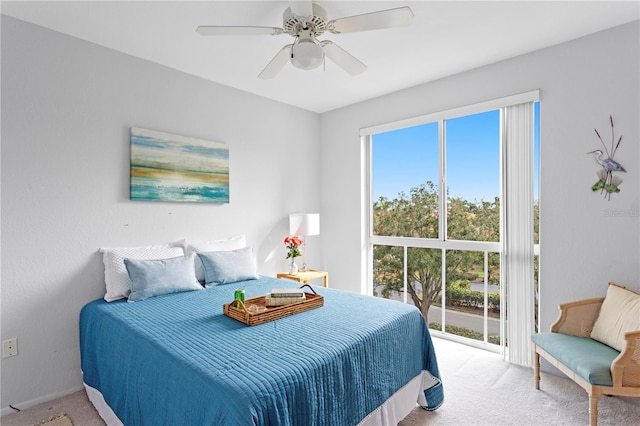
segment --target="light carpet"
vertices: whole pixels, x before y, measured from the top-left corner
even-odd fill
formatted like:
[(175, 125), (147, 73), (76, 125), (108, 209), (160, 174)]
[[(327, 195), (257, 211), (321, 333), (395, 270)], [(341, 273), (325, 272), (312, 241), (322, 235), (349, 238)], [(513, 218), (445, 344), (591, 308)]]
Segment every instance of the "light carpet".
[(73, 424), (71, 420), (64, 414), (60, 414), (60, 415), (53, 417), (48, 420), (41, 422), (33, 426), (73, 426)]
[[(517, 425), (521, 426), (588, 425), (588, 398), (585, 391), (568, 378), (542, 373), (540, 391), (534, 389), (533, 369), (513, 365), (503, 360), (499, 355), (436, 337), (433, 339), (444, 387), (445, 402), (438, 410), (431, 412), (416, 407), (398, 426), (451, 425)], [(100, 426), (104, 424), (82, 390), (60, 398), (0, 418), (1, 426), (30, 426), (43, 419), (49, 419), (53, 413), (66, 413), (75, 426)], [(599, 425), (640, 426), (640, 398), (604, 397), (599, 402)]]
[(105, 424), (100, 417), (89, 400), (84, 390), (80, 390), (65, 396), (24, 409), (19, 412), (13, 413), (2, 417), (0, 420), (0, 426), (26, 426), (39, 425), (43, 419), (54, 419), (56, 413), (64, 413), (70, 423), (61, 425), (45, 423), (41, 426), (104, 426)]
[[(501, 356), (487, 351), (475, 350), (451, 341), (433, 338), (444, 387), (445, 402), (437, 411), (429, 412), (417, 407), (401, 422), (400, 426), (434, 425), (589, 425), (588, 394), (567, 377), (541, 373), (541, 390), (536, 390), (534, 384), (533, 369), (512, 364), (503, 360)], [(640, 426), (640, 398), (602, 396), (599, 400), (599, 425)]]

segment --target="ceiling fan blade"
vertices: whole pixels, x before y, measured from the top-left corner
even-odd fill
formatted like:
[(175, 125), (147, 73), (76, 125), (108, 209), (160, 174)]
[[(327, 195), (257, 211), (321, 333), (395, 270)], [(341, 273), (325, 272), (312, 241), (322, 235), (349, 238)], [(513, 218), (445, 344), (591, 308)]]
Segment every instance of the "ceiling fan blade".
[(321, 44), (323, 48), (325, 55), (349, 74), (354, 76), (363, 72), (367, 69), (367, 66), (339, 46), (330, 41), (323, 41)]
[(290, 0), (289, 3), (291, 11), (294, 16), (298, 16), (307, 17), (313, 16), (313, 9), (311, 0), (302, 1), (298, 0)]
[(258, 78), (263, 79), (271, 79), (275, 77), (282, 69), (291, 58), (291, 51), (292, 43), (283, 47), (274, 57), (258, 76)]
[(249, 26), (200, 26), (195, 30), (198, 34), (206, 36), (213, 35), (276, 35), (283, 34), (284, 32), (283, 28), (271, 27)]
[(329, 31), (337, 34), (390, 28), (407, 26), (411, 24), (414, 15), (412, 11), (408, 6), (385, 10), (342, 18), (330, 21), (327, 25)]

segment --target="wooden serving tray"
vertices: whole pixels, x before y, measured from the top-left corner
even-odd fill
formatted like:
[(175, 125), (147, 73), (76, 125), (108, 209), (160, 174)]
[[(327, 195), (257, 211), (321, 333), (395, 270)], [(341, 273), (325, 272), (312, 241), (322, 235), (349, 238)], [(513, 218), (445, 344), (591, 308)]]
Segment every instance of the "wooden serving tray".
[[(323, 306), (323, 296), (317, 294), (310, 285), (304, 285), (299, 288), (308, 287), (312, 293), (305, 292), (306, 300), (301, 302), (281, 306), (267, 307), (265, 303), (265, 296), (261, 296), (248, 299), (238, 308), (235, 300), (229, 303), (223, 305), (223, 314), (250, 326), (262, 324), (271, 321)], [(257, 306), (263, 312), (252, 312), (248, 309), (253, 305)]]

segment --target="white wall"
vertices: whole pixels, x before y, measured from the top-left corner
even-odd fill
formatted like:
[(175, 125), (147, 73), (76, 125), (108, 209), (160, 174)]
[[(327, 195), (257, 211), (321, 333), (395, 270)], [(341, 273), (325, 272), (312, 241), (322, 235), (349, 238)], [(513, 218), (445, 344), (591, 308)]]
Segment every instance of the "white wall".
[[(541, 327), (546, 331), (557, 316), (557, 304), (567, 301), (605, 295), (607, 281), (613, 280), (640, 291), (638, 262), (640, 258), (639, 223), (639, 99), (639, 21), (553, 47), (323, 114), (322, 119), (322, 217), (326, 224), (322, 234), (327, 267), (331, 272), (332, 286), (359, 292), (365, 277), (361, 268), (364, 240), (362, 225), (363, 210), (361, 202), (363, 155), (358, 133), (361, 128), (440, 111), (541, 88), (541, 253), (540, 257), (541, 309)], [(614, 117), (616, 133), (625, 135), (615, 158), (627, 168), (620, 192), (607, 201), (590, 189), (597, 179), (598, 166), (586, 152), (601, 147), (593, 130), (596, 126), (608, 142), (610, 113)]]
[[(2, 360), (2, 407), (47, 399), (51, 396), (81, 386), (78, 334), (78, 316), (82, 305), (105, 294), (100, 247), (147, 245), (185, 238), (197, 241), (224, 238), (244, 232), (257, 255), (260, 273), (272, 275), (286, 267), (283, 239), (288, 232), (288, 213), (299, 211), (319, 211), (319, 168), (314, 159), (319, 157), (319, 115), (223, 86), (32, 25), (2, 15), (2, 114), (1, 179), (2, 191), (1, 292), (2, 340), (17, 336), (20, 355)], [(230, 151), (230, 204), (210, 204), (129, 202), (129, 127), (135, 126), (228, 143)], [(304, 173), (296, 173), (303, 164)]]

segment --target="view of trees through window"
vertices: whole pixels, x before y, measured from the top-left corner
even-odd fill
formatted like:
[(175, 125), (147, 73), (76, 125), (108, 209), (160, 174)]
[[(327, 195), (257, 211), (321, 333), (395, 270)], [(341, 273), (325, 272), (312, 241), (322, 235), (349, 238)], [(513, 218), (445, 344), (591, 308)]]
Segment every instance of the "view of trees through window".
[[(413, 304), (420, 309), (430, 328), (494, 344), (500, 344), (500, 186), (500, 109), (477, 114), (371, 135), (372, 261), (373, 295)], [(534, 228), (538, 244), (537, 160), (538, 141), (536, 125), (535, 142), (535, 177)], [(536, 124), (538, 111), (536, 103)]]

